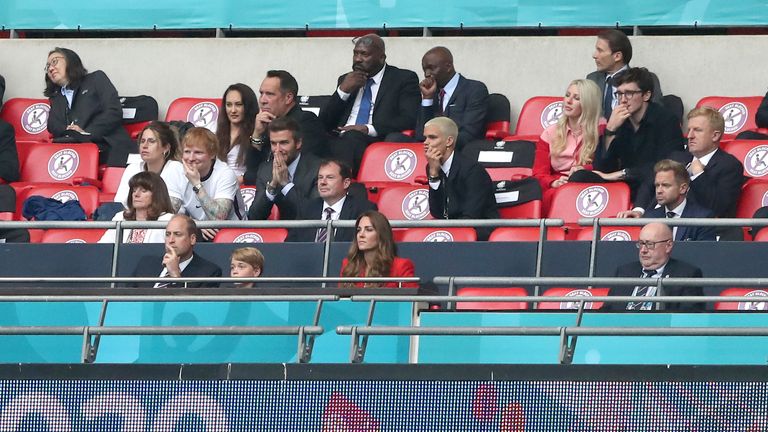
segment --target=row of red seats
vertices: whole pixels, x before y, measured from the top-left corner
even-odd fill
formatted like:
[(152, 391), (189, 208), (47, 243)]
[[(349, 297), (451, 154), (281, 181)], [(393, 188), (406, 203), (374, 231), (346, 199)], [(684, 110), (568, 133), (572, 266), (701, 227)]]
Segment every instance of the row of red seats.
[[(529, 309), (531, 304), (526, 302), (514, 301), (514, 297), (523, 297), (528, 295), (527, 289), (520, 287), (464, 287), (457, 290), (457, 296), (475, 297), (482, 296), (510, 297), (510, 302), (456, 302), (456, 310), (489, 310), (504, 311)], [(542, 295), (546, 297), (574, 297), (573, 301), (563, 302), (541, 302), (536, 305), (536, 309), (543, 310), (566, 310), (578, 308), (578, 302), (586, 297), (597, 296), (608, 296), (610, 288), (597, 288), (587, 289), (554, 287), (546, 290)], [(735, 297), (756, 298), (752, 301), (736, 302), (717, 302), (714, 310), (733, 310), (764, 311), (768, 310), (765, 300), (768, 294), (765, 290), (749, 288), (727, 288), (720, 292), (719, 297)], [(604, 302), (591, 302), (585, 301), (584, 309), (595, 310), (602, 308)]]

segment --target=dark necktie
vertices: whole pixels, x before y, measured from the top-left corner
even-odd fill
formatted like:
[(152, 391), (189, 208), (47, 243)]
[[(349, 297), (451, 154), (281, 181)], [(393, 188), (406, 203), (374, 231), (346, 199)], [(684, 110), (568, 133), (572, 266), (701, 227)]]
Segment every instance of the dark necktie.
[(609, 119), (612, 112), (613, 92), (613, 77), (606, 77), (604, 97), (603, 105), (604, 109), (604, 115), (606, 119)]
[[(641, 310), (642, 306), (648, 302), (640, 301), (638, 302), (629, 302), (627, 305), (627, 310)], [(637, 286), (634, 296), (643, 297), (648, 293), (650, 286)], [(653, 278), (653, 276), (657, 274), (657, 270), (650, 270), (642, 269), (643, 278)]]
[(372, 92), (371, 87), (374, 82), (373, 78), (369, 78), (366, 83), (360, 103), (355, 123), (355, 125), (364, 125), (368, 124), (372, 106)]
[(442, 116), (443, 114), (444, 116), (444, 107), (443, 109), (445, 95), (446, 93), (444, 89), (441, 89), (439, 93), (438, 100), (438, 115)]
[(666, 218), (675, 218), (677, 216), (675, 212), (671, 211), (667, 211), (666, 214)]
[[(318, 229), (316, 237), (316, 242), (325, 242), (328, 235), (328, 231), (326, 226), (322, 228)], [(329, 207), (324, 210), (323, 219), (326, 221), (332, 219), (332, 214), (335, 212), (333, 208)]]

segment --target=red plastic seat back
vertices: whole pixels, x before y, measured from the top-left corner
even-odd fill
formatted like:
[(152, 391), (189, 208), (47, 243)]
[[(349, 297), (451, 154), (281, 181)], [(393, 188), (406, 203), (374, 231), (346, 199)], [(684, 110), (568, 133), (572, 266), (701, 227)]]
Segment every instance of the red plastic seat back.
[(541, 200), (534, 200), (519, 205), (506, 207), (499, 207), (498, 209), (501, 219), (537, 219), (541, 218)]
[(548, 218), (563, 219), (566, 224), (576, 224), (580, 218), (596, 218), (615, 217), (621, 211), (627, 210), (630, 205), (630, 194), (629, 187), (624, 183), (618, 182), (616, 183), (568, 183), (555, 190), (553, 196)]
[(218, 243), (283, 243), (288, 233), (287, 229), (281, 228), (221, 228), (212, 241)]
[(546, 127), (556, 122), (562, 114), (562, 96), (536, 96), (527, 100), (521, 109), (514, 135), (517, 136), (529, 136), (538, 138)]
[(45, 143), (37, 143), (25, 146), (25, 157), (20, 174), (20, 182), (53, 183), (64, 183), (71, 184), (78, 178), (98, 179), (99, 157), (98, 147), (92, 143), (65, 144)]
[(105, 229), (90, 229), (85, 228), (81, 229), (49, 229), (44, 232), (41, 242), (44, 243), (97, 243), (99, 239), (104, 235)]
[(444, 228), (417, 228), (395, 229), (393, 234), (397, 242), (471, 242), (477, 240), (477, 235), (474, 228), (466, 227), (449, 227)]
[(736, 218), (752, 218), (756, 210), (764, 206), (768, 205), (768, 182), (758, 181), (760, 182), (749, 182), (744, 185), (737, 205)]
[(216, 133), (219, 108), (222, 99), (212, 98), (201, 98), (183, 97), (174, 100), (168, 108), (165, 119), (166, 121), (179, 120), (193, 123), (197, 127), (204, 127)]
[(416, 186), (403, 185), (385, 188), (381, 191), (378, 204), (378, 210), (391, 220), (417, 220), (434, 219), (429, 212), (429, 195), (428, 186)]
[[(457, 290), (457, 296), (497, 296), (520, 297), (528, 295), (526, 291), (523, 287), (464, 287)], [(519, 302), (512, 301), (508, 302), (456, 302), (456, 310), (524, 310), (529, 308), (527, 302)]]
[(358, 175), (357, 181), (363, 183), (378, 182), (393, 182), (415, 184), (416, 177), (425, 177), (427, 163), (422, 143), (400, 143), (380, 142), (369, 145), (365, 150)]
[(735, 310), (758, 311), (768, 311), (768, 291), (764, 289), (748, 288), (727, 288), (720, 293), (719, 296), (724, 297), (735, 297), (740, 296), (745, 298), (745, 302), (717, 302), (715, 305), (715, 310)]
[(723, 135), (723, 139), (728, 140), (736, 136), (739, 132), (751, 129), (756, 128), (755, 115), (762, 99), (762, 96), (747, 96), (743, 97), (721, 96), (710, 96), (700, 99), (696, 106), (697, 108), (706, 106), (711, 107), (717, 110), (722, 114), (725, 121), (725, 130)]
[(735, 157), (742, 162), (744, 169), (744, 174), (746, 177), (765, 180), (765, 176), (768, 175), (768, 140), (735, 140), (722, 144), (722, 149)]
[(28, 198), (35, 195), (56, 199), (63, 202), (73, 199), (78, 200), (86, 215), (90, 219), (99, 204), (99, 192), (97, 188), (92, 186), (78, 186), (47, 184), (30, 185), (17, 192), (17, 214), (21, 219), (23, 202)]
[[(246, 185), (241, 185), (240, 189), (245, 205), (245, 211), (247, 212), (254, 201), (257, 190), (256, 186)], [(270, 214), (267, 219), (270, 220), (279, 220), (279, 210), (277, 205), (273, 205)]]
[[(525, 242), (538, 242), (540, 237), (540, 231), (538, 227), (499, 227), (494, 230), (489, 237), (489, 241), (506, 242), (520, 241)], [(547, 227), (547, 241), (561, 241), (565, 240), (565, 232), (563, 228), (557, 227)]]
[[(600, 241), (635, 241), (639, 240), (639, 234), (642, 227), (638, 226), (613, 226), (609, 227), (600, 227)], [(583, 227), (578, 233), (576, 239), (580, 241), (591, 241), (593, 238), (593, 227)]]
[(142, 121), (144, 122), (130, 123), (123, 123), (123, 127), (131, 138), (131, 139), (136, 140), (138, 139), (138, 135), (151, 121)]
[(0, 112), (0, 117), (14, 127), (16, 139), (30, 141), (46, 142), (50, 141), (47, 125), (50, 110), (50, 106), (47, 99), (15, 98), (11, 98), (4, 103)]
[[(555, 297), (578, 297), (601, 296), (607, 296), (610, 290), (609, 288), (594, 288), (590, 289), (576, 288), (570, 288), (557, 287), (546, 290), (542, 296)], [(576, 301), (562, 302), (541, 302), (537, 305), (537, 309), (554, 310), (563, 310), (578, 309), (579, 305), (577, 300)], [(604, 302), (585, 302), (584, 309), (599, 309), (603, 306)]]

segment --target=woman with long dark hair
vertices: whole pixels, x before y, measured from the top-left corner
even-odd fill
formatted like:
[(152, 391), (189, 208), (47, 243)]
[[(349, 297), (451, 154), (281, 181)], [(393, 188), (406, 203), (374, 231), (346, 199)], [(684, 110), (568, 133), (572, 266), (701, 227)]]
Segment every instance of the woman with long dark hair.
[[(174, 213), (165, 183), (159, 174), (149, 171), (142, 171), (130, 178), (129, 185), (129, 192), (126, 211), (119, 212), (111, 219), (114, 221), (167, 221), (171, 219)], [(123, 243), (163, 243), (165, 239), (165, 229), (140, 229), (123, 229)], [(107, 230), (98, 243), (115, 243), (115, 230)]]
[(226, 162), (231, 169), (237, 174), (239, 182), (242, 183), (246, 168), (245, 163), (246, 154), (251, 144), (250, 140), (255, 128), (255, 118), (259, 111), (258, 100), (254, 91), (248, 85), (237, 83), (229, 86), (223, 95), (220, 110), (227, 115), (219, 115), (217, 122), (217, 130), (216, 134), (219, 141), (219, 159)]
[(100, 160), (111, 166), (125, 166), (129, 153), (134, 153), (136, 148), (122, 124), (122, 110), (117, 91), (105, 73), (99, 70), (89, 73), (76, 53), (70, 49), (57, 47), (49, 53), (45, 67), (45, 84), (44, 95), (49, 98), (50, 110), (47, 125), (48, 131), (54, 136), (54, 141), (69, 142), (95, 142), (100, 150)]
[[(410, 259), (398, 257), (390, 223), (382, 213), (372, 210), (365, 212), (359, 216), (356, 222), (356, 235), (350, 247), (349, 252), (342, 264), (341, 277), (413, 277), (415, 273), (414, 266)], [(363, 283), (346, 284), (344, 286), (353, 287), (398, 287), (398, 283), (391, 282), (385, 284), (377, 283), (361, 284)], [(402, 283), (402, 287), (418, 287), (418, 283)]]

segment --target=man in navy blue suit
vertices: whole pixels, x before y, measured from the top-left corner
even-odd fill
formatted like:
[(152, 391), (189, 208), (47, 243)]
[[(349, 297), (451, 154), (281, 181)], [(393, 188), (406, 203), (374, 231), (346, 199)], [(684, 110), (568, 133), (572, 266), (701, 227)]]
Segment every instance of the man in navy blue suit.
[[(683, 164), (669, 159), (665, 159), (656, 163), (654, 167), (655, 177), (654, 185), (656, 202), (646, 209), (642, 217), (647, 218), (714, 218), (712, 211), (697, 204), (688, 194), (690, 190), (690, 175)], [(682, 226), (673, 228), (673, 241), (716, 241), (715, 228), (701, 226)], [(622, 212), (621, 217), (638, 217), (637, 212)]]

